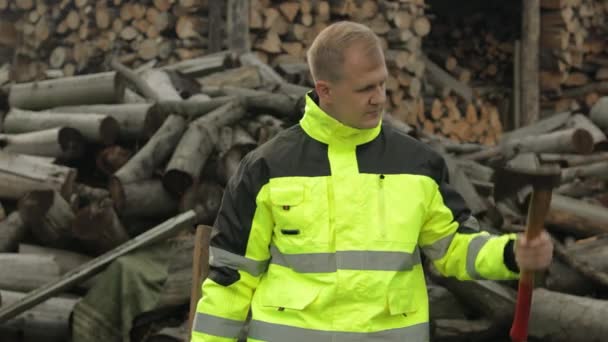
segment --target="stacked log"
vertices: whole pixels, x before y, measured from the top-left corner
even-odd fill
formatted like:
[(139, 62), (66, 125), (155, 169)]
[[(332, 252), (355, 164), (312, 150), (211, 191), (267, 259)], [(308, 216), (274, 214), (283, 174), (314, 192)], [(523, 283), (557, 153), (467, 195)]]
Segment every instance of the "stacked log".
[[(221, 28), (225, 18), (225, 4), (212, 1), (152, 1), (143, 3), (133, 1), (107, 2), (67, 1), (56, 3), (32, 2), (31, 6), (21, 6), (9, 1), (5, 11), (15, 11), (19, 18), (14, 25), (24, 41), (18, 45), (12, 75), (15, 80), (23, 81), (106, 71), (109, 59), (116, 55), (120, 62), (134, 69), (149, 62), (159, 66), (197, 57), (207, 52), (217, 51), (225, 46)], [(404, 121), (412, 110), (423, 115), (425, 102), (420, 97), (425, 66), (420, 54), (422, 41), (430, 31), (430, 22), (425, 13), (426, 6), (423, 0), (406, 2), (365, 0), (317, 1), (287, 1), (254, 0), (249, 3), (249, 18), (251, 45), (260, 60), (272, 66), (291, 83), (310, 86), (311, 80), (306, 63), (305, 52), (320, 31), (334, 21), (348, 19), (363, 23), (373, 29), (381, 38), (389, 68), (389, 79), (387, 83), (389, 110)]]
[(513, 15), (507, 11), (501, 10), (475, 11), (463, 10), (452, 13), (448, 7), (443, 8), (438, 4), (437, 8), (431, 7), (430, 12), (435, 19), (428, 39), (424, 40), (423, 49), (426, 56), (427, 83), (424, 92), (425, 114), (417, 117), (412, 115), (406, 120), (409, 124), (420, 127), (428, 133), (443, 135), (457, 142), (467, 142), (493, 145), (500, 140), (503, 129), (504, 119), (508, 112), (508, 95), (504, 88), (509, 89), (513, 71)]
[(606, 40), (608, 33), (606, 29), (606, 18), (608, 14), (608, 7), (605, 2), (596, 0), (566, 1), (547, 0), (541, 2), (542, 11), (541, 16), (541, 45), (542, 49), (541, 62), (541, 88), (543, 96), (543, 107), (551, 111), (560, 111), (578, 109), (587, 109), (594, 105), (598, 98), (608, 92), (605, 82), (608, 78), (608, 56)]
[[(146, 62), (154, 61), (161, 64), (168, 64), (201, 56), (208, 50), (209, 9), (206, 1), (81, 1), (72, 0), (68, 1), (5, 1), (6, 5), (0, 10), (18, 17), (13, 24), (15, 31), (14, 35), (22, 37), (15, 52), (17, 57), (13, 66), (13, 78), (18, 81), (26, 81), (46, 78), (50, 76), (65, 76), (104, 71), (105, 64), (113, 56), (118, 56), (123, 63), (136, 67)], [(0, 37), (8, 36), (9, 32), (3, 29)], [(4, 41), (15, 41), (7, 37)]]

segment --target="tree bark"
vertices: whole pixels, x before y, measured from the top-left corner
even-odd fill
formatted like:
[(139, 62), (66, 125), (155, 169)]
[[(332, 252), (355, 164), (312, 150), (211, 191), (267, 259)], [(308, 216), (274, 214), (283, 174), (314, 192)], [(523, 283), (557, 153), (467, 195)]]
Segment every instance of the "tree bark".
[(213, 150), (217, 141), (218, 128), (225, 125), (229, 125), (237, 121), (246, 114), (245, 109), (240, 102), (230, 102), (191, 123), (188, 129), (182, 138), (171, 159), (167, 166), (163, 179), (163, 184), (170, 193), (177, 197), (181, 196), (198, 178), (203, 166)]
[(145, 245), (164, 240), (187, 226), (192, 226), (195, 213), (190, 211), (171, 218), (123, 244), (115, 249), (100, 256), (66, 274), (56, 281), (37, 289), (18, 302), (7, 306), (0, 307), (0, 322), (4, 322), (31, 308), (62, 291), (98, 273), (117, 258), (133, 251)]
[(608, 96), (606, 97), (602, 97), (591, 109), (589, 114), (592, 121), (597, 125), (604, 130), (608, 130)]
[(572, 116), (572, 112), (564, 112), (552, 115), (546, 118), (527, 125), (509, 132), (504, 133), (501, 139), (501, 143), (509, 141), (517, 140), (534, 135), (545, 134), (553, 131), (565, 126), (568, 121)]
[(121, 217), (156, 218), (162, 218), (171, 216), (177, 212), (177, 202), (164, 188), (161, 181), (156, 179), (131, 182), (124, 185), (120, 196), (116, 195), (116, 191), (110, 188), (116, 211)]
[(539, 87), (539, 67), (540, 15), (540, 0), (527, 0), (523, 1), (522, 36), (521, 63), (521, 86), (522, 116), (521, 124), (525, 126), (533, 123), (539, 120), (539, 104), (540, 100)]
[(608, 313), (608, 303), (604, 300), (568, 295), (539, 288), (535, 290), (532, 303), (529, 331), (531, 337), (554, 342), (568, 342), (577, 340), (602, 341), (606, 335), (606, 326), (604, 318)]
[(84, 249), (91, 254), (98, 255), (106, 252), (129, 240), (129, 236), (115, 212), (112, 201), (106, 197), (106, 199), (96, 202), (78, 211), (72, 225), (72, 233), (83, 245)]
[(115, 72), (107, 72), (103, 73), (71, 77), (27, 83), (15, 84), (10, 87), (9, 102), (10, 107), (31, 110), (38, 110), (61, 106), (112, 103), (117, 103), (121, 102), (124, 95), (124, 84), (119, 78)]
[(235, 98), (230, 96), (224, 96), (206, 100), (192, 100), (192, 99), (176, 101), (162, 101), (155, 104), (146, 117), (144, 124), (145, 137), (151, 137), (162, 125), (167, 118), (168, 117), (173, 114), (182, 116), (189, 121), (196, 119), (227, 103), (235, 100)]
[(17, 211), (14, 211), (6, 218), (0, 222), (0, 253), (11, 252), (15, 252), (20, 241), (22, 241), (26, 234), (28, 230), (25, 225), (21, 219), (21, 217)]
[(170, 157), (186, 127), (186, 122), (183, 117), (175, 115), (171, 115), (138, 153), (134, 156), (119, 170), (114, 175), (110, 180), (109, 188), (118, 210), (120, 212), (125, 196), (123, 188), (130, 183), (147, 179), (151, 177), (159, 166), (163, 164)]
[(249, 51), (251, 46), (249, 39), (249, 1), (243, 0), (228, 0), (227, 19), (227, 37), (229, 50), (241, 53)]
[(200, 77), (229, 68), (234, 67), (235, 62), (233, 62), (229, 51), (225, 51), (207, 55), (201, 57), (195, 58), (172, 64), (162, 67), (161, 70), (178, 71), (182, 74), (192, 77)]
[(59, 278), (60, 274), (59, 267), (52, 256), (45, 256), (11, 253), (2, 253), (0, 256), (0, 269), (3, 275), (0, 279), (0, 289), (5, 290), (28, 292), (33, 290), (47, 283)]
[(608, 161), (608, 152), (600, 152), (589, 155), (567, 154), (542, 154), (539, 156), (540, 160), (544, 163), (559, 163), (563, 167), (573, 167), (586, 165), (595, 163), (599, 162)]
[(587, 154), (593, 152), (593, 139), (590, 133), (584, 129), (574, 128), (561, 130), (546, 134), (535, 136), (530, 136), (507, 144), (510, 150), (515, 150), (521, 153), (529, 152), (542, 153), (546, 152), (555, 153), (575, 152), (582, 154)]
[(496, 330), (493, 325), (493, 322), (486, 320), (448, 319), (439, 319), (433, 321), (432, 340), (438, 342), (466, 341), (489, 340), (496, 337)]
[(584, 201), (570, 198), (557, 194), (553, 194), (550, 209), (546, 219), (546, 224), (556, 230), (578, 237), (587, 237), (608, 232), (608, 212), (604, 207), (588, 203)]
[[(60, 342), (69, 340), (70, 336), (70, 317), (72, 310), (79, 299), (73, 297), (69, 298), (65, 297), (55, 297), (49, 299), (41, 304), (14, 318), (0, 324), (0, 334), (9, 340), (13, 341), (10, 336), (15, 336), (14, 341), (39, 341)], [(3, 306), (13, 305), (28, 295), (25, 293), (1, 290), (0, 294)]]
[(56, 158), (54, 159), (69, 160), (78, 159), (83, 155), (85, 147), (85, 140), (79, 131), (70, 127), (60, 127), (58, 128), (53, 128), (26, 133), (16, 134), (0, 134), (0, 145), (5, 152), (31, 155)]
[(60, 248), (67, 247), (72, 241), (72, 234), (70, 227), (74, 219), (74, 215), (68, 202), (61, 197), (56, 191), (50, 190), (37, 190), (27, 193), (18, 203), (18, 209), (22, 220), (29, 228), (32, 233), (39, 243), (47, 246)]
[(139, 104), (126, 104), (104, 105), (73, 106), (53, 108), (51, 112), (74, 113), (80, 113), (101, 114), (110, 116), (116, 120), (120, 128), (120, 139), (123, 141), (133, 141), (141, 138), (144, 130), (144, 123), (153, 108), (153, 104), (149, 103), (141, 103)]
[(92, 260), (92, 257), (67, 250), (52, 248), (20, 243), (18, 247), (18, 254), (27, 255), (50, 256), (59, 268), (60, 275), (62, 275)]
[(120, 128), (118, 122), (113, 118), (109, 116), (98, 114), (55, 113), (47, 112), (37, 112), (21, 110), (13, 107), (5, 117), (4, 122), (4, 130), (8, 133), (24, 133), (41, 130), (59, 127), (71, 127), (77, 129), (88, 141), (110, 145), (114, 143), (120, 134)]
[(0, 152), (0, 198), (5, 198), (18, 200), (30, 191), (48, 189), (56, 190), (65, 198), (70, 198), (73, 191), (77, 170), (58, 165), (50, 164), (29, 156)]
[(561, 179), (562, 183), (570, 182), (578, 178), (587, 178), (592, 177), (603, 180), (608, 180), (608, 161), (604, 161), (591, 164), (573, 167), (567, 168), (563, 168), (561, 172)]
[(213, 182), (203, 181), (204, 182), (193, 184), (180, 199), (179, 208), (180, 213), (189, 210), (194, 210), (196, 213), (196, 220), (197, 224), (203, 224), (212, 225), (220, 206), (224, 190), (223, 187), (218, 184)]

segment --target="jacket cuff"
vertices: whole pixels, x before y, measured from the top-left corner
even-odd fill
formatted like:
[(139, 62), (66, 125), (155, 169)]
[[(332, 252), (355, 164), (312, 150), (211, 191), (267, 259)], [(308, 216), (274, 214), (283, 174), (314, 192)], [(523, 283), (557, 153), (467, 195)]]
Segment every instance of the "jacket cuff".
[(515, 258), (514, 247), (515, 240), (514, 239), (510, 239), (505, 245), (503, 252), (503, 260), (506, 267), (511, 271), (515, 273), (519, 273), (519, 268), (518, 266)]

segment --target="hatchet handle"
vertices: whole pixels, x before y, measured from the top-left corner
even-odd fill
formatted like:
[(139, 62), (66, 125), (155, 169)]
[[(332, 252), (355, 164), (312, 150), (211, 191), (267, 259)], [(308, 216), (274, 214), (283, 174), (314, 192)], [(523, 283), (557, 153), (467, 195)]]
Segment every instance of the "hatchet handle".
[[(512, 341), (517, 342), (523, 342), (527, 340), (528, 332), (528, 323), (534, 285), (534, 272), (521, 270), (515, 314), (510, 333)], [(526, 230), (525, 234), (527, 241), (534, 239), (544, 230), (544, 221), (550, 206), (552, 191), (549, 189), (535, 189), (532, 194), (528, 210), (528, 217)]]

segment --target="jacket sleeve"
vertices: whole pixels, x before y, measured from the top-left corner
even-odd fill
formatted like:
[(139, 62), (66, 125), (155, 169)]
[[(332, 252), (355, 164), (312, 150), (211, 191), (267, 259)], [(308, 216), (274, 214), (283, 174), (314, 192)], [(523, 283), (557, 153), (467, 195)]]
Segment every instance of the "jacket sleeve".
[(208, 278), (202, 283), (202, 297), (198, 303), (192, 330), (192, 341), (203, 342), (235, 341), (245, 322), (248, 314), (252, 297), (262, 275), (266, 271), (270, 257), (269, 250), (272, 228), (272, 215), (264, 199), (267, 195), (265, 168), (259, 160), (254, 160), (250, 153), (242, 161), (237, 172), (227, 185), (214, 227), (210, 244), (210, 270)]
[(443, 158), (439, 157), (434, 162), (434, 170), (437, 170), (436, 187), (431, 190), (429, 203), (427, 208), (426, 219), (419, 238), (419, 244), (423, 252), (433, 263), (439, 272), (445, 276), (453, 276), (461, 280), (480, 279), (502, 280), (517, 279), (518, 273), (513, 250), (513, 245), (516, 234), (494, 235), (480, 231), (479, 224), (466, 205), (463, 199), (449, 184), (447, 167)]

